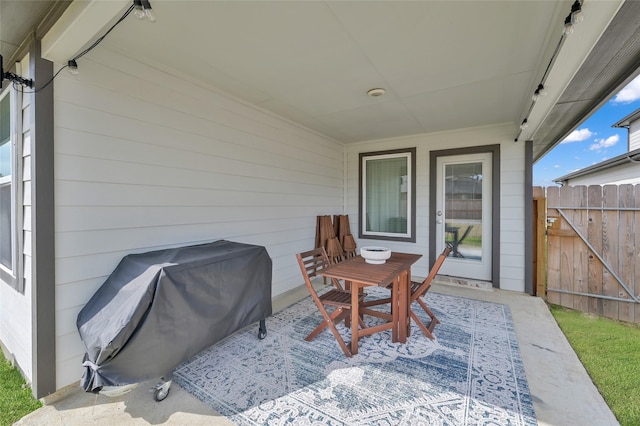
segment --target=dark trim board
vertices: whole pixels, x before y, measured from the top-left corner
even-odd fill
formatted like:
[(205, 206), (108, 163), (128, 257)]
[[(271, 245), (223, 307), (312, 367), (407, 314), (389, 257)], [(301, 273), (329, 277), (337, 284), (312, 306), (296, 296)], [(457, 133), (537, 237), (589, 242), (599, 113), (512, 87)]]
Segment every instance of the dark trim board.
[[(42, 90), (31, 94), (32, 113), (30, 126), (31, 138), (31, 177), (32, 231), (31, 235), (32, 257), (31, 283), (32, 289), (32, 392), (36, 398), (41, 398), (56, 391), (55, 299), (55, 275), (54, 166), (54, 83)], [(53, 64), (41, 57), (40, 41), (36, 40), (33, 44), (30, 57), (30, 70), (37, 87), (43, 82), (49, 81), (53, 75)]]
[(533, 229), (533, 169), (533, 141), (525, 141), (524, 171), (525, 175), (524, 190), (524, 236), (525, 252), (524, 276), (525, 292), (532, 295), (533, 293)]
[[(430, 172), (429, 177), (430, 181), (429, 208), (430, 212), (435, 212), (437, 200), (436, 198), (437, 166), (437, 158), (443, 156), (466, 155), (471, 154), (488, 153), (492, 153), (492, 269), (492, 277), (491, 279), (493, 287), (500, 288), (500, 190), (501, 186), (500, 175), (500, 145), (497, 144), (493, 145), (489, 145), (430, 151)], [(435, 215), (430, 215), (429, 220), (429, 264), (433, 264), (436, 257), (436, 230)]]

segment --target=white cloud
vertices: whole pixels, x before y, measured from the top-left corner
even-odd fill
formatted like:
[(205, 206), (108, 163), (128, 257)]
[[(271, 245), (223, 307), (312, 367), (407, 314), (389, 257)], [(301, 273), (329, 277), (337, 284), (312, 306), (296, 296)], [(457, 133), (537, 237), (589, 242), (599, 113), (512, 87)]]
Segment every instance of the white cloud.
[(640, 99), (640, 76), (638, 76), (624, 88), (614, 97), (613, 102), (616, 103), (630, 103)]
[(590, 130), (587, 128), (583, 128), (585, 129), (578, 129), (574, 130), (571, 134), (566, 137), (561, 143), (566, 143), (583, 141), (590, 138), (591, 137), (595, 134)]
[(552, 166), (556, 169), (557, 169), (561, 167), (561, 166), (556, 164), (557, 165)]
[(596, 139), (594, 144), (590, 145), (589, 150), (593, 151), (601, 149), (610, 147), (616, 145), (619, 141), (619, 135), (616, 134), (605, 139)]

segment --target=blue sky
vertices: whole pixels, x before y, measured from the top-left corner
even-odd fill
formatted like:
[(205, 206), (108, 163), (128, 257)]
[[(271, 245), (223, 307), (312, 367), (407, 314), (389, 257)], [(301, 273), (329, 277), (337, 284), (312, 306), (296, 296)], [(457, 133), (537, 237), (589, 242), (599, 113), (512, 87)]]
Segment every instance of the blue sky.
[(640, 75), (630, 83), (583, 123), (564, 140), (537, 162), (533, 168), (533, 185), (538, 186), (556, 186), (553, 180), (572, 172), (628, 152), (627, 129), (614, 128), (610, 127), (640, 107)]

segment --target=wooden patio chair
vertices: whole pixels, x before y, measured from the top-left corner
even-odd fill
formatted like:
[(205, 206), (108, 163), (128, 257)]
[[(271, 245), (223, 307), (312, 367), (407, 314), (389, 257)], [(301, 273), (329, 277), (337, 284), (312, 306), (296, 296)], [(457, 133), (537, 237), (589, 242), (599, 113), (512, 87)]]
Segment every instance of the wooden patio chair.
[(330, 264), (338, 263), (344, 260), (344, 252), (340, 243), (339, 239), (336, 237), (332, 237), (327, 240), (326, 247), (326, 253), (329, 260)]
[(356, 244), (354, 239), (352, 235), (350, 234), (344, 236), (343, 249), (345, 253), (345, 259), (356, 257)]
[[(318, 275), (322, 270), (330, 265), (329, 259), (324, 248), (320, 247), (309, 251), (296, 254), (297, 259), (307, 288), (311, 295), (313, 300), (324, 319), (305, 339), (307, 342), (313, 340), (324, 328), (328, 327), (333, 334), (346, 356), (351, 357), (352, 353), (335, 326), (343, 320), (348, 320), (351, 313), (351, 299), (352, 295), (351, 291), (344, 289), (338, 280), (331, 278), (331, 282), (334, 288), (320, 295), (316, 291), (311, 282), (311, 278)], [(366, 295), (365, 293), (360, 293), (358, 299), (360, 304)], [(360, 327), (364, 328), (364, 323), (360, 317), (359, 322)], [(326, 308), (333, 308), (333, 312), (329, 313)]]
[[(446, 247), (436, 260), (425, 280), (421, 282), (413, 281), (411, 283), (410, 309), (410, 316), (427, 337), (431, 339), (434, 339), (433, 331), (436, 325), (441, 323), (425, 302), (424, 299), (431, 286), (432, 282), (439, 270), (451, 251), (451, 247)], [(425, 326), (423, 322), (420, 320), (411, 307), (413, 302), (417, 302), (427, 314), (431, 320), (428, 326)]]
[[(445, 247), (442, 253), (438, 256), (427, 277), (422, 282), (414, 281), (411, 282), (409, 309), (409, 314), (428, 339), (434, 339), (433, 331), (436, 325), (441, 323), (425, 302), (424, 299), (431, 286), (432, 282), (439, 270), (451, 251), (451, 247)], [(369, 309), (368, 307), (391, 303), (391, 297), (379, 299), (368, 300), (361, 303), (360, 313), (376, 316), (387, 319), (391, 319), (392, 315)], [(426, 327), (415, 313), (411, 307), (413, 302), (417, 302), (431, 319), (430, 324)], [(391, 290), (392, 284), (386, 287)]]

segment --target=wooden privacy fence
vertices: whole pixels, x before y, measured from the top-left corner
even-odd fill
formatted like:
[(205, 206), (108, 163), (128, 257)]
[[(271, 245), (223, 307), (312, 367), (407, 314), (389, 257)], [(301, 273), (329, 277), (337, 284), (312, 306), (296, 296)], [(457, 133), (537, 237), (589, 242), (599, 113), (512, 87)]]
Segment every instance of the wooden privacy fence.
[[(546, 217), (547, 280), (546, 293), (549, 302), (593, 314), (623, 321), (640, 323), (640, 244), (640, 185), (594, 185), (569, 187), (546, 187), (547, 210)], [(541, 220), (538, 216), (537, 243), (541, 244), (540, 232), (544, 232), (545, 226), (540, 226)], [(536, 259), (539, 264), (541, 251), (538, 246)], [(534, 194), (540, 194), (542, 188), (534, 188)]]

